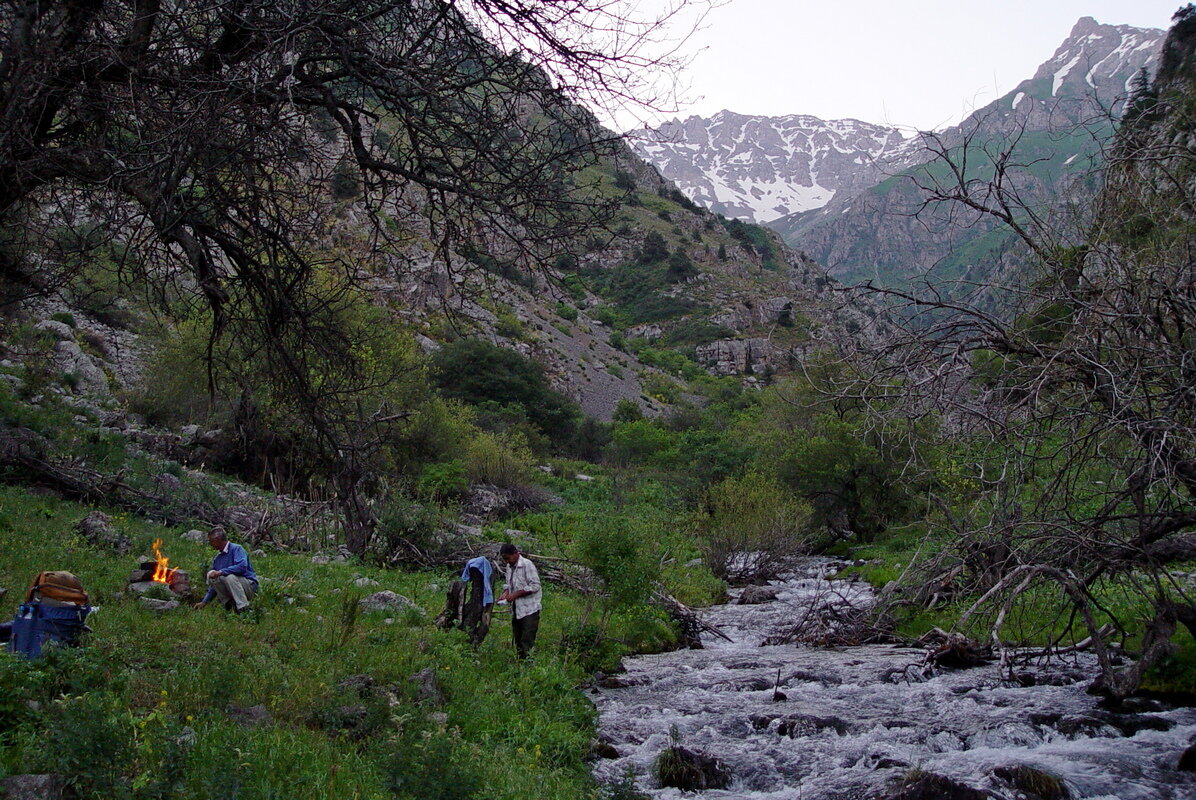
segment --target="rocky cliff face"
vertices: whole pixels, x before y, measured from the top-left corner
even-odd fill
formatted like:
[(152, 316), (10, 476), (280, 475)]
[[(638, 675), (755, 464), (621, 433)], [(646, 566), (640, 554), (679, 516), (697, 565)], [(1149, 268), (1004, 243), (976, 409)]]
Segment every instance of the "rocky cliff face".
[(827, 121), (811, 116), (760, 117), (723, 111), (710, 118), (696, 117), (668, 122), (655, 129), (639, 131), (632, 136), (632, 147), (696, 203), (729, 217), (763, 224), (793, 213), (821, 207), (839, 193), (855, 191), (875, 181), (879, 166), (905, 141), (897, 129), (848, 119)]

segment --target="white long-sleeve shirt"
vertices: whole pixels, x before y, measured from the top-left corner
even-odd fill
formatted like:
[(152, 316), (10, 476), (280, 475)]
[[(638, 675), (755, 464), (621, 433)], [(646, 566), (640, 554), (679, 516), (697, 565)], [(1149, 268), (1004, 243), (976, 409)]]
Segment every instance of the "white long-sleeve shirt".
[(514, 566), (507, 565), (505, 569), (505, 589), (510, 592), (525, 591), (531, 592), (511, 601), (515, 618), (520, 619), (541, 610), (542, 604), (542, 593), (540, 580), (537, 568), (531, 561), (521, 555)]

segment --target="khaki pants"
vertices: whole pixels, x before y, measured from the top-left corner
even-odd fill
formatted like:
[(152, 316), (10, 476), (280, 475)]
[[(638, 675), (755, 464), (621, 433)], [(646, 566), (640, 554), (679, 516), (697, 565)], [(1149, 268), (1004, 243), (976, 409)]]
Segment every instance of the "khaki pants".
[(256, 592), (253, 582), (239, 575), (222, 575), (207, 581), (208, 586), (214, 589), (218, 599), (226, 608), (240, 612), (248, 608)]

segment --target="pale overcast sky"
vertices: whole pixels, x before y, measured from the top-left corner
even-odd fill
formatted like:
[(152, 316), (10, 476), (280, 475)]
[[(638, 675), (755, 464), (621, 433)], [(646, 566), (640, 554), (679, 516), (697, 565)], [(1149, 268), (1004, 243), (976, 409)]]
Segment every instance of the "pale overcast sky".
[(809, 114), (826, 119), (846, 118), (926, 129), (952, 124), (1031, 77), (1038, 65), (1048, 60), (1079, 18), (1089, 15), (1101, 23), (1166, 28), (1181, 3), (1174, 0), (873, 0), (848, 2), (793, 0), (732, 0), (714, 11), (686, 49), (700, 51), (683, 77), (693, 101), (662, 118), (712, 115), (722, 109), (757, 115)]

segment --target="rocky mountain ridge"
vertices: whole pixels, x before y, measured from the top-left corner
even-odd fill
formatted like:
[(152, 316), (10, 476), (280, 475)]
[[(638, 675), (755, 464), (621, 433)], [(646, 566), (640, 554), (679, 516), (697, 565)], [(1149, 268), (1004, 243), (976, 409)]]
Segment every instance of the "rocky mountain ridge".
[(763, 224), (787, 215), (823, 206), (839, 193), (864, 188), (876, 174), (876, 169), (902, 148), (905, 139), (898, 129), (849, 119), (828, 121), (806, 115), (767, 117), (744, 115), (725, 110), (708, 119), (696, 116), (673, 120), (658, 127), (632, 133), (631, 146), (696, 203), (726, 216)]
[[(636, 149), (697, 202), (743, 214), (755, 213), (790, 244), (846, 283), (868, 280), (901, 281), (930, 272), (949, 280), (990, 274), (994, 263), (1016, 261), (1007, 238), (973, 219), (927, 214), (915, 217), (924, 197), (907, 177), (932, 159), (931, 146), (951, 150), (967, 144), (997, 152), (1009, 149), (1026, 166), (1019, 189), (1033, 202), (1052, 203), (1099, 163), (1101, 143), (1107, 135), (1136, 75), (1156, 68), (1164, 31), (1100, 23), (1091, 17), (1081, 18), (1053, 55), (1032, 76), (955, 127), (905, 140), (894, 130), (858, 123), (854, 131), (870, 131), (875, 138), (854, 140), (861, 147), (853, 158), (837, 150), (826, 168), (811, 167), (828, 149), (792, 152), (778, 143), (797, 143), (797, 137), (785, 138), (770, 119), (729, 114), (663, 124), (654, 138), (673, 137), (673, 145), (651, 140)], [(781, 205), (786, 189), (763, 181), (781, 172), (766, 167), (794, 162), (792, 196), (805, 198), (808, 208), (779, 217), (770, 212)], [(809, 135), (809, 141), (837, 141), (829, 131)], [(756, 131), (759, 143), (753, 151), (744, 132)], [(727, 130), (732, 120), (740, 134)]]

